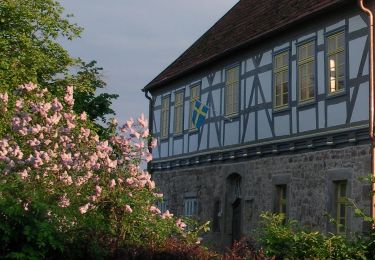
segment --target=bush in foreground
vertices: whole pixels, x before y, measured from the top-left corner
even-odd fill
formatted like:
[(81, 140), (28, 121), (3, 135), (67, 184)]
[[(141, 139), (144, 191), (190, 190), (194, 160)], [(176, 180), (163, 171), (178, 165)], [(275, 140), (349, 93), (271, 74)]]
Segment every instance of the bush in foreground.
[[(111, 255), (119, 249), (129, 246), (144, 245), (149, 248), (161, 245), (171, 236), (183, 239), (188, 237), (184, 231), (185, 224), (168, 212), (162, 214), (154, 204), (163, 196), (155, 191), (155, 185), (147, 172), (141, 170), (139, 166), (142, 160), (148, 161), (152, 159), (147, 146), (149, 138), (146, 120), (142, 116), (136, 121), (130, 120), (118, 129), (116, 120), (111, 122), (112, 133), (108, 140), (100, 140), (94, 129), (93, 123), (88, 120), (85, 113), (78, 115), (73, 112), (73, 87), (68, 87), (64, 97), (60, 99), (53, 96), (46, 90), (31, 83), (20, 86), (12, 93), (4, 92), (0, 94), (0, 257), (11, 258), (56, 258), (60, 257), (79, 258), (87, 257), (100, 258)], [(153, 146), (156, 140), (151, 140)]]

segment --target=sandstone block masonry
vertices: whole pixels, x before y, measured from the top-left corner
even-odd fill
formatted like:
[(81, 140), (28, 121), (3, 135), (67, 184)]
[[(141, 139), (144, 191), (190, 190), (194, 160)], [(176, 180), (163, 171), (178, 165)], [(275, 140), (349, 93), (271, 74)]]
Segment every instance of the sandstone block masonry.
[[(287, 186), (286, 207), (287, 217), (296, 220), (302, 225), (322, 231), (335, 231), (335, 225), (328, 221), (327, 214), (334, 215), (336, 211), (335, 200), (335, 181), (347, 181), (346, 195), (354, 200), (357, 206), (369, 212), (370, 202), (370, 185), (360, 179), (370, 173), (370, 162), (369, 145), (358, 145), (339, 148), (282, 155), (275, 155), (239, 161), (230, 160), (219, 163), (190, 167), (177, 168), (169, 171), (153, 171), (153, 178), (161, 192), (165, 194), (168, 209), (175, 214), (184, 215), (184, 200), (187, 196), (196, 198), (198, 207), (196, 216), (199, 221), (205, 221), (210, 220), (215, 225), (214, 230), (207, 234), (206, 240), (215, 247), (228, 246), (234, 238), (238, 237), (239, 233), (248, 237), (254, 237), (259, 226), (259, 215), (265, 211), (275, 211), (278, 198), (276, 187), (281, 184)], [(347, 232), (360, 232), (364, 231), (369, 227), (353, 215), (353, 210), (347, 208)], [(235, 200), (240, 206), (234, 207)], [(233, 178), (238, 180), (233, 184)]]

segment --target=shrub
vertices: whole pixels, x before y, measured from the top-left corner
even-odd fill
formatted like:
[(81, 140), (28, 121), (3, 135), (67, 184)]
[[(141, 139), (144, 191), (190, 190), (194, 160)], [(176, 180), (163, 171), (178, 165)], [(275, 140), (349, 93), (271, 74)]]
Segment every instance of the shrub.
[[(84, 113), (78, 115), (73, 112), (73, 87), (68, 87), (63, 100), (53, 97), (47, 90), (30, 83), (21, 86), (12, 93), (0, 93), (0, 169), (2, 173), (0, 177), (0, 257), (15, 258), (33, 258), (37, 259), (63, 256), (71, 258), (101, 258), (112, 254), (120, 248), (135, 245), (155, 246), (163, 244), (167, 238), (173, 236), (183, 238), (188, 237), (183, 230), (185, 225), (180, 219), (176, 219), (168, 212), (162, 214), (154, 204), (163, 196), (155, 191), (155, 185), (148, 173), (140, 169), (140, 162), (152, 160), (147, 145), (149, 138), (147, 123), (143, 116), (135, 121), (131, 119), (119, 128), (115, 119), (110, 123), (111, 135), (107, 140), (100, 140), (92, 124)], [(155, 139), (150, 141), (155, 146)]]
[(369, 256), (369, 245), (372, 243), (370, 239), (357, 237), (349, 238), (340, 235), (330, 234), (325, 234), (315, 231), (309, 231), (301, 228), (292, 220), (285, 220), (282, 215), (267, 213), (261, 214), (262, 224), (259, 240), (264, 249), (266, 256), (275, 256), (279, 259), (338, 259), (366, 259), (366, 256)]

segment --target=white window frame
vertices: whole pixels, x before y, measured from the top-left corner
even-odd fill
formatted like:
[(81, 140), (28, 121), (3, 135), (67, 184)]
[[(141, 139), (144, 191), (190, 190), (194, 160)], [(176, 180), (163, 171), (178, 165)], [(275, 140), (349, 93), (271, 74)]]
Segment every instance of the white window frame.
[(183, 119), (184, 107), (184, 90), (180, 90), (175, 92), (174, 112), (174, 135), (178, 135), (182, 134), (184, 129), (183, 125), (184, 125)]
[[(273, 71), (274, 85), (273, 83), (274, 89), (274, 108), (277, 109), (288, 107), (289, 103), (289, 57), (289, 50), (286, 50), (281, 52), (274, 55)], [(278, 62), (279, 57), (282, 62), (283, 60), (283, 56), (287, 55), (286, 64), (282, 64), (279, 66)], [(277, 80), (279, 76), (280, 78), (281, 76), (281, 84), (279, 85)], [(281, 102), (282, 103), (278, 104), (278, 97), (280, 97), (281, 95)], [(283, 88), (283, 84), (286, 84), (286, 92)], [(286, 102), (284, 102), (284, 97), (286, 94)], [(278, 91), (281, 86), (281, 92)], [(286, 75), (285, 79), (284, 75)]]
[[(300, 45), (299, 44), (298, 49), (298, 79), (299, 101), (301, 103), (310, 101), (315, 99), (316, 72), (315, 69), (315, 39), (308, 42)], [(305, 56), (301, 56), (301, 52), (303, 48), (306, 51)], [(307, 94), (308, 92), (307, 96), (302, 96), (304, 88)], [(309, 55), (308, 51), (311, 46), (313, 52)], [(302, 77), (302, 70), (305, 70), (305, 77)], [(311, 71), (307, 70), (311, 67)], [(309, 94), (312, 93), (312, 95)]]
[(240, 72), (240, 65), (236, 65), (227, 69), (226, 68), (225, 87), (225, 115), (229, 117), (238, 115), (239, 109), (239, 96), (240, 78), (239, 80)]
[[(333, 94), (341, 92), (345, 90), (346, 66), (345, 40), (345, 33), (343, 30), (329, 35), (326, 38), (326, 55), (327, 69), (326, 73), (327, 81), (327, 88), (328, 94)], [(342, 77), (343, 84), (341, 86), (339, 85), (340, 79), (338, 67), (342, 67), (343, 74)], [(337, 66), (339, 54), (343, 56), (343, 63), (338, 65)], [(329, 43), (331, 39), (334, 39), (334, 48), (330, 49)], [(339, 46), (339, 40), (338, 40), (341, 35), (343, 38), (343, 46)], [(331, 64), (332, 60), (335, 64)], [(333, 72), (334, 76), (331, 76)], [(331, 85), (334, 84), (334, 86)]]
[(161, 116), (160, 133), (160, 137), (163, 139), (168, 138), (169, 133), (169, 129), (170, 105), (170, 97), (171, 96), (167, 95), (163, 97), (162, 96), (161, 109)]

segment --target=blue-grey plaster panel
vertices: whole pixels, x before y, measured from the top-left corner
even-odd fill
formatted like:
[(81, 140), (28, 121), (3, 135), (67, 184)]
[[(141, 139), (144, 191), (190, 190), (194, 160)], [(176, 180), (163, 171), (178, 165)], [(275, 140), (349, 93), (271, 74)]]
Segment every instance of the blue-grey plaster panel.
[(160, 158), (158, 148), (157, 147), (153, 149), (152, 150), (152, 155), (153, 159), (159, 159)]
[(275, 135), (278, 136), (289, 135), (290, 133), (290, 126), (289, 115), (285, 115), (281, 116), (276, 116), (274, 117), (274, 121)]
[(252, 111), (249, 115), (249, 117), (246, 129), (244, 130), (246, 131), (245, 136), (245, 140), (243, 141), (247, 142), (250, 141), (254, 141), (255, 139), (255, 126), (256, 128), (255, 121), (255, 113), (253, 112)]
[(169, 140), (168, 144), (169, 142), (169, 149), (168, 154), (169, 152), (168, 156), (172, 156), (173, 154), (172, 155), (173, 147), (173, 137), (170, 137)]
[(216, 129), (215, 124), (216, 123), (210, 123), (210, 127), (209, 140), (209, 148), (215, 148), (219, 146), (218, 138)]
[[(222, 90), (218, 89), (217, 90), (213, 90), (212, 93), (213, 102), (215, 109), (215, 111), (211, 110), (211, 114), (213, 117), (214, 111), (217, 117), (218, 116), (220, 115), (220, 91)], [(211, 106), (211, 109), (213, 109), (213, 106)]]
[[(254, 76), (253, 76), (246, 78), (246, 106), (248, 106), (249, 104), (250, 99), (252, 90), (254, 86), (253, 87)], [(255, 98), (253, 98), (253, 100), (251, 104), (250, 105), (253, 106), (255, 105)]]
[(295, 78), (296, 80), (297, 68), (296, 61), (292, 61), (291, 70), (291, 79), (289, 79), (289, 81), (291, 80), (291, 86), (292, 90), (291, 88), (292, 96), (292, 101), (295, 101), (297, 98), (296, 91), (297, 93), (296, 88), (296, 82)]
[(329, 127), (344, 124), (346, 121), (346, 115), (347, 111), (346, 106), (346, 102), (342, 102), (337, 104), (327, 106), (327, 126)]
[(208, 124), (205, 123), (201, 128), (199, 131), (200, 131), (201, 137), (199, 148), (199, 150), (203, 150), (207, 149), (208, 128)]
[(160, 106), (161, 104), (161, 97), (162, 96), (159, 95), (155, 96), (155, 99), (154, 106)]
[(364, 66), (362, 75), (368, 75), (369, 73), (369, 53), (367, 53), (366, 60)]
[(174, 140), (173, 155), (179, 155), (183, 153), (182, 148), (183, 150), (183, 139), (176, 139), (178, 140)]
[(365, 21), (364, 21), (360, 15), (356, 15), (356, 16), (349, 18), (349, 24), (348, 29), (349, 33), (355, 31), (359, 30), (366, 27), (367, 25)]
[(324, 94), (325, 92), (325, 65), (324, 67), (325, 60), (325, 56), (323, 51), (319, 51), (317, 55), (317, 66), (318, 66), (317, 70), (318, 74), (317, 76), (318, 90), (318, 94)]
[(324, 44), (324, 30), (319, 30), (317, 34), (317, 45), (321, 45)]
[(320, 101), (319, 103), (318, 101), (318, 108), (319, 124), (319, 128), (324, 128), (325, 126), (325, 103), (324, 101)]
[(208, 93), (205, 93), (201, 95), (201, 102), (204, 104), (206, 104), (208, 99)]
[(255, 68), (252, 58), (250, 58), (246, 60), (246, 71), (248, 72), (254, 70)]
[(188, 101), (186, 101), (184, 105), (184, 129), (186, 129), (190, 126), (189, 122), (190, 118), (189, 119), (190, 115), (190, 102)]
[(298, 42), (300, 42), (306, 40), (315, 36), (316, 36), (316, 33), (314, 32), (312, 33), (310, 33), (302, 36), (298, 38)]
[(196, 132), (195, 134), (191, 134), (189, 137), (189, 152), (193, 152), (197, 151), (198, 145), (198, 135)]
[[(264, 101), (268, 102), (271, 102), (272, 100), (272, 88), (271, 84), (272, 80), (272, 72), (270, 71), (269, 71), (262, 73), (258, 74), (259, 80), (261, 84), (262, 89), (266, 100)], [(257, 100), (261, 100), (260, 98)]]
[(359, 88), (357, 98), (354, 107), (351, 119), (351, 122), (361, 121), (364, 120), (368, 120), (369, 116), (369, 108), (368, 99), (369, 91), (368, 82), (361, 84)]
[(160, 143), (161, 152), (160, 157), (167, 157), (168, 155), (168, 147), (169, 143), (165, 141), (164, 141)]
[(266, 110), (263, 109), (258, 112), (258, 139), (263, 139), (267, 138), (272, 137), (271, 127), (270, 127), (268, 119), (266, 114)]
[(201, 88), (202, 90), (208, 87), (209, 87), (209, 83), (207, 77), (203, 77), (201, 83)]
[(358, 73), (359, 67), (364, 49), (365, 47), (367, 36), (366, 36), (355, 39), (349, 42), (349, 75), (351, 79), (356, 78)]
[(235, 122), (231, 122), (225, 123), (225, 138), (224, 145), (230, 145), (237, 144), (239, 139), (239, 121), (233, 121)]
[(188, 134), (184, 134), (183, 140), (183, 144), (184, 148), (182, 149), (184, 149), (184, 153), (188, 153), (188, 142), (189, 136)]
[(259, 66), (261, 67), (262, 66), (267, 65), (271, 63), (272, 63), (272, 51), (270, 51), (272, 50), (268, 51), (264, 53), (263, 53), (261, 61)]
[[(215, 85), (222, 82), (222, 80), (225, 80), (223, 79), (222, 78), (222, 72), (223, 71), (219, 70), (215, 72), (215, 75), (213, 81), (213, 85)], [(224, 78), (224, 75), (223, 76)]]
[(342, 20), (338, 22), (326, 27), (326, 32), (330, 32), (341, 27), (345, 25), (345, 20)]
[(316, 129), (316, 113), (315, 108), (310, 108), (312, 109), (302, 110), (304, 111), (299, 111), (299, 131), (301, 132), (308, 131)]
[(242, 76), (245, 72), (246, 61), (241, 61), (241, 67), (240, 65), (241, 69), (241, 74)]
[(154, 113), (154, 120), (155, 122), (154, 127), (153, 129), (154, 133), (159, 132), (160, 128), (161, 118), (160, 119), (161, 113), (161, 111), (159, 110), (155, 110)]
[(288, 42), (286, 42), (278, 46), (274, 47), (273, 51), (276, 52), (280, 50), (284, 49), (290, 46), (290, 43)]
[(241, 81), (240, 97), (241, 109), (242, 110), (246, 108), (246, 105), (244, 101), (246, 100), (245, 93), (245, 81), (243, 78)]
[(297, 111), (296, 107), (292, 107), (292, 131), (293, 135), (295, 133), (297, 133)]
[(171, 133), (173, 133), (174, 129), (174, 106), (171, 106), (170, 109), (170, 113), (169, 128)]

